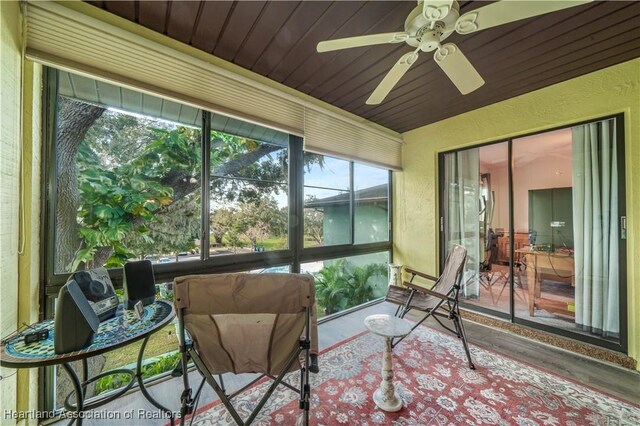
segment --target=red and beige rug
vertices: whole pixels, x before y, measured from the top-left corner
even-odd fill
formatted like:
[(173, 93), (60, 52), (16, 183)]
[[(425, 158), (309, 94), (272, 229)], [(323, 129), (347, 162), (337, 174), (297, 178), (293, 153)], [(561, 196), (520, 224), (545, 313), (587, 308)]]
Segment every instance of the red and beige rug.
[[(370, 397), (380, 384), (382, 339), (369, 333), (362, 334), (326, 350), (320, 357), (320, 373), (312, 376), (312, 406), (310, 418), (313, 425), (524, 425), (558, 426), (563, 425), (640, 425), (640, 408), (561, 377), (473, 345), (472, 354), (477, 370), (468, 370), (461, 343), (456, 337), (423, 326), (418, 328), (395, 349), (393, 357), (396, 387), (405, 403), (403, 409), (396, 413), (386, 413), (377, 408)], [(294, 425), (301, 412), (298, 408), (298, 394), (280, 386), (255, 421), (256, 425)], [(200, 426), (235, 424), (223, 405), (217, 401), (198, 410), (193, 424)], [(260, 398), (269, 382), (256, 384), (233, 402), (244, 419)], [(294, 373), (288, 378), (296, 387), (300, 373)]]

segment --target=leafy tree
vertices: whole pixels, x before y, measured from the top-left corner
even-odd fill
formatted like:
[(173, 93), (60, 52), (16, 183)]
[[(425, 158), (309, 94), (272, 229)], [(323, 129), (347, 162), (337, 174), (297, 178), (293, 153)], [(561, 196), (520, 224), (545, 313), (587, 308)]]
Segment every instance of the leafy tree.
[[(141, 152), (131, 161), (109, 167), (104, 167), (105, 155), (99, 155), (87, 143), (81, 146), (78, 155), (78, 187), (80, 198), (78, 217), (82, 246), (76, 253), (71, 269), (75, 270), (82, 262), (90, 267), (104, 265), (108, 267), (119, 267), (128, 259), (144, 253), (151, 245), (158, 245), (158, 252), (162, 252), (162, 245), (185, 246), (183, 235), (194, 237), (180, 225), (178, 230), (167, 226), (171, 220), (166, 213), (185, 205), (184, 201), (169, 209), (174, 202), (174, 188), (163, 182), (168, 173), (185, 175), (183, 185), (187, 187), (200, 171), (197, 155), (193, 155), (197, 141), (194, 130), (180, 127), (174, 130), (149, 129), (156, 137), (151, 143), (141, 148)], [(162, 231), (150, 232), (149, 225), (159, 216), (164, 216)], [(137, 244), (138, 254), (131, 247), (137, 240), (143, 244)], [(110, 256), (103, 260), (106, 253)], [(100, 249), (104, 254), (98, 255)], [(140, 236), (135, 238), (132, 234)], [(177, 241), (172, 238), (177, 236)]]
[[(56, 247), (55, 271), (62, 273), (82, 266), (119, 266), (128, 258), (152, 252), (179, 250), (190, 246), (199, 233), (199, 211), (201, 179), (200, 137), (199, 130), (107, 110), (72, 99), (59, 97), (56, 149), (57, 160)], [(211, 198), (222, 203), (255, 202), (267, 194), (284, 190), (288, 168), (287, 151), (278, 146), (213, 131), (211, 135)], [(321, 162), (321, 157), (309, 156), (308, 162)]]
[(272, 197), (264, 196), (253, 203), (244, 203), (240, 205), (238, 219), (238, 230), (248, 238), (254, 249), (258, 244), (258, 240), (265, 239), (271, 236), (281, 236), (286, 230), (288, 217), (286, 209), (279, 209), (276, 202)]
[(233, 230), (235, 219), (237, 215), (235, 208), (219, 208), (210, 213), (210, 229), (211, 235), (210, 242), (221, 245), (223, 242), (223, 237)]
[(74, 254), (80, 247), (80, 236), (78, 229), (77, 211), (79, 207), (78, 170), (76, 159), (80, 145), (90, 128), (105, 112), (104, 108), (86, 104), (59, 96), (58, 101), (56, 153), (57, 168), (56, 185), (57, 193), (55, 210), (56, 214), (56, 228), (55, 250), (56, 254), (54, 268), (56, 272), (63, 272), (68, 271), (74, 261)]
[[(323, 244), (324, 221), (324, 214), (322, 211), (312, 208), (305, 208), (304, 213), (304, 228), (305, 236), (310, 238), (318, 244), (321, 245)], [(308, 196), (306, 201), (308, 202), (314, 200), (316, 197)]]
[(236, 223), (232, 228), (225, 236), (223, 241), (227, 244), (232, 247), (234, 253), (237, 253), (237, 249), (243, 246), (244, 242), (241, 237), (241, 232), (238, 228), (238, 226)]
[(176, 201), (165, 207), (147, 223), (143, 226), (146, 230), (140, 228), (128, 234), (125, 243), (138, 258), (143, 258), (147, 255), (185, 252), (189, 252), (199, 248), (196, 244), (196, 240), (200, 238), (200, 195), (195, 193)]

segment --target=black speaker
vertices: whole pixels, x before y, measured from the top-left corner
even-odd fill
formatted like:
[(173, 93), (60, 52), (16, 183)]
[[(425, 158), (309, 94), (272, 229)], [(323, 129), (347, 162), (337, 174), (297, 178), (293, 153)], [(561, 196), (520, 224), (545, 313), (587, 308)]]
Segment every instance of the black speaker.
[(76, 281), (72, 280), (66, 283), (60, 290), (56, 304), (56, 310), (54, 324), (54, 353), (61, 354), (76, 351), (84, 348), (88, 346), (92, 343), (94, 334), (98, 331), (100, 320)]
[(75, 281), (98, 317), (102, 322), (115, 316), (119, 302), (108, 272), (105, 268), (101, 267), (96, 269), (84, 270), (75, 272), (69, 277), (68, 281)]
[(141, 301), (143, 305), (148, 305), (154, 303), (156, 293), (155, 280), (151, 261), (147, 260), (128, 262), (124, 264), (124, 272), (123, 281), (126, 309), (131, 310), (138, 301)]

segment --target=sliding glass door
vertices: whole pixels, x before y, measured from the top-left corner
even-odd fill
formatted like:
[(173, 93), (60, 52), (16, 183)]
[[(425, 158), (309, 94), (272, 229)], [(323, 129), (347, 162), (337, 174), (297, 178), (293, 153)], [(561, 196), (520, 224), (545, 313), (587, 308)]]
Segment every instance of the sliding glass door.
[(508, 162), (508, 143), (504, 142), (450, 153), (444, 155), (443, 218), (443, 228), (445, 245), (443, 254), (447, 253), (453, 244), (463, 245), (467, 250), (467, 261), (465, 265), (464, 286), (462, 293), (467, 302), (479, 307), (509, 313), (509, 282), (508, 253), (500, 252), (499, 247), (508, 239), (509, 221)]
[(462, 293), (468, 308), (491, 313), (517, 322), (624, 351), (626, 287), (624, 175), (622, 117), (618, 116), (597, 121), (472, 148), (441, 154), (441, 207), (442, 259), (454, 243), (467, 247), (468, 255)]

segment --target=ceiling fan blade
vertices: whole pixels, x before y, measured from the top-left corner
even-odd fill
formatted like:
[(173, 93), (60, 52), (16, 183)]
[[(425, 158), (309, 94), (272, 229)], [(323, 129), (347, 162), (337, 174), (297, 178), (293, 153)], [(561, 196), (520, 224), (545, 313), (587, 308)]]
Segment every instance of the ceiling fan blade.
[(447, 43), (437, 50), (434, 56), (435, 61), (459, 90), (464, 95), (465, 95), (481, 87), (485, 82), (470, 62), (457, 46), (452, 43)]
[(318, 43), (317, 48), (318, 53), (345, 49), (349, 48), (383, 44), (405, 42), (410, 36), (405, 32), (397, 32), (395, 33), (385, 33), (359, 36), (332, 40), (323, 41)]
[(463, 34), (467, 34), (508, 23), (535, 16), (541, 15), (590, 2), (593, 0), (536, 1), (528, 0), (530, 1), (499, 1), (479, 8), (464, 14), (457, 20), (455, 28), (456, 32)]
[(451, 10), (453, 4), (453, 0), (423, 0), (423, 16), (429, 21), (436, 21), (444, 19), (448, 15)]
[(415, 51), (406, 54), (401, 57), (391, 69), (369, 97), (366, 102), (367, 105), (375, 105), (380, 104), (397, 83), (417, 59), (419, 54)]

